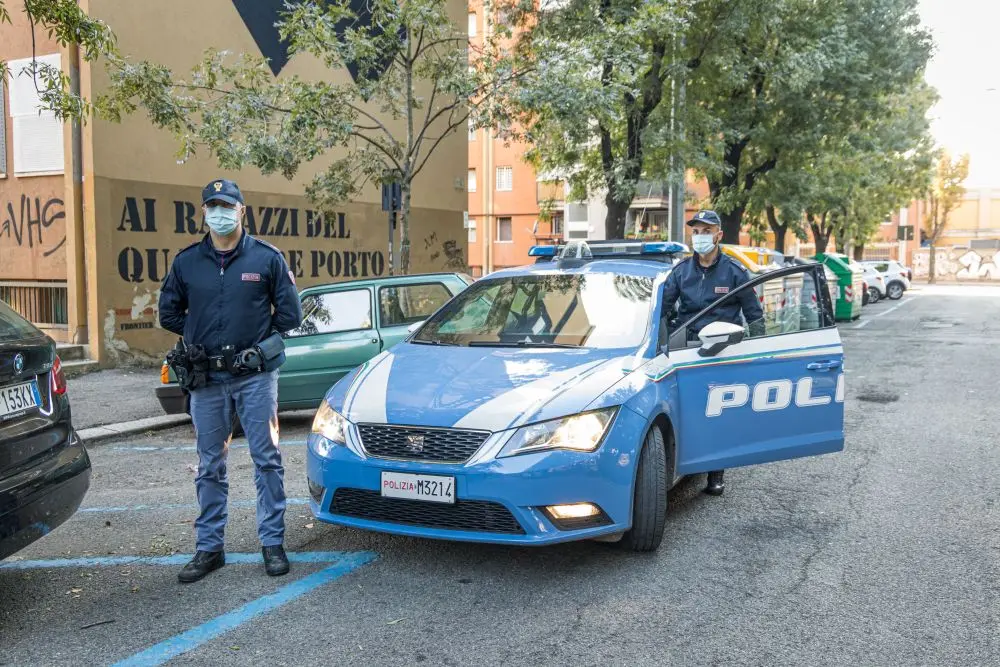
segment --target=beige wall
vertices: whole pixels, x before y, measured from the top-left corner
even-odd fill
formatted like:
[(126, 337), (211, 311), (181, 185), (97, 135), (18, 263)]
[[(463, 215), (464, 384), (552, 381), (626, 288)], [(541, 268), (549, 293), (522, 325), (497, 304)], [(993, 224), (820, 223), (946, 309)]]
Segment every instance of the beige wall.
[[(279, 176), (264, 177), (252, 168), (230, 174), (219, 170), (207, 155), (179, 166), (175, 158), (178, 144), (172, 135), (155, 128), (140, 114), (118, 125), (96, 121), (84, 130), (84, 191), (88, 278), (97, 289), (87, 291), (92, 353), (106, 363), (159, 362), (176, 337), (158, 328), (156, 314), (160, 284), (177, 252), (200, 239), (203, 232), (199, 193), (207, 182), (223, 176), (239, 182), (250, 210), (248, 230), (279, 248), (296, 273), (299, 288), (319, 283), (384, 275), (387, 271), (388, 230), (379, 190), (370, 186), (360, 197), (321, 217), (303, 196), (305, 184), (326, 162), (308, 165), (291, 182)], [(176, 0), (167, 4), (126, 0), (88, 0), (90, 14), (104, 18), (117, 33), (122, 51), (135, 57), (156, 61), (186, 75), (207, 47), (256, 53), (258, 49), (231, 2)], [(464, 187), (467, 141), (464, 128), (442, 143), (414, 185), (411, 231), (411, 272), (466, 270), (467, 242), (461, 216), (467, 202)], [(278, 76), (330, 77), (330, 72), (309, 56), (296, 56)], [(84, 93), (98, 91), (107, 82), (99, 66), (83, 71)], [(465, 4), (455, 1), (455, 16), (464, 21)], [(344, 69), (333, 76), (345, 82), (350, 75)]]
[[(10, 115), (9, 90), (5, 83), (2, 121), (6, 130), (7, 175), (0, 178), (0, 280), (66, 280), (64, 185), (62, 176), (15, 176), (13, 158), (14, 140), (13, 124)], [(11, 19), (11, 24), (0, 23), (0, 60), (6, 61), (32, 57), (32, 35), (20, 3), (7, 3)], [(42, 29), (35, 32), (35, 53), (42, 55), (58, 53), (60, 48)]]

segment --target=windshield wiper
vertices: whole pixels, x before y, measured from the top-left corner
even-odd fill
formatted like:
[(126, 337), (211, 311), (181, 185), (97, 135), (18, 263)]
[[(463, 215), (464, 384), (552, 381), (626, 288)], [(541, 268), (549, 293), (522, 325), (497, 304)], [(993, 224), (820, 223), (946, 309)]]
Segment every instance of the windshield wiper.
[(467, 344), (471, 347), (529, 347), (554, 348), (560, 348), (579, 349), (577, 345), (550, 342), (517, 341), (509, 342), (503, 342), (499, 341), (495, 342), (487, 341), (471, 341)]
[(415, 339), (408, 342), (415, 344), (425, 345), (442, 346), (460, 346), (458, 343), (448, 342), (437, 340), (421, 340)]

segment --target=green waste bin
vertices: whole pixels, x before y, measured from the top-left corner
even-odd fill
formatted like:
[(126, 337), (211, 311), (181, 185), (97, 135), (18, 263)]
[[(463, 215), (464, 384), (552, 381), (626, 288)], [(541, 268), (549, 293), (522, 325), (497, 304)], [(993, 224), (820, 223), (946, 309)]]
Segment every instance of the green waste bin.
[(838, 290), (835, 305), (835, 318), (839, 321), (848, 321), (856, 319), (861, 315), (863, 291), (863, 272), (859, 269), (852, 269), (849, 258), (839, 253), (821, 253), (816, 255), (815, 259), (831, 269), (837, 277)]

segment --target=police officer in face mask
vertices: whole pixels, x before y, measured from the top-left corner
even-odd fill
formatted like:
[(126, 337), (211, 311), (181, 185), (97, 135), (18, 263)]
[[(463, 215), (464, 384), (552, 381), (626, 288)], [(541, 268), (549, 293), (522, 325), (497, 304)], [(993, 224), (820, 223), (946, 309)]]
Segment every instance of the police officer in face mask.
[(226, 460), (235, 412), (244, 428), (255, 468), (258, 531), (266, 573), (274, 577), (289, 572), (289, 563), (283, 548), (286, 497), (283, 484), (283, 467), (278, 445), (277, 395), (277, 369), (284, 360), (284, 347), (280, 334), (299, 326), (303, 316), (292, 273), (278, 249), (246, 233), (241, 226), (245, 211), (244, 199), (236, 183), (222, 179), (211, 182), (203, 189), (203, 212), (210, 231), (202, 240), (178, 253), (164, 282), (159, 302), (159, 317), (162, 328), (182, 336), (186, 358), (176, 362), (186, 366), (184, 376), (190, 396), (190, 410), (196, 433), (199, 467), (195, 482), (200, 511), (196, 524), (197, 553), (178, 575), (180, 583), (197, 581), (224, 564), (224, 530), (227, 519), (228, 484)]
[[(743, 326), (745, 322), (754, 328), (764, 316), (755, 292), (746, 289), (736, 298), (719, 305), (708, 314), (696, 320), (691, 319), (704, 309), (751, 279), (745, 268), (721, 252), (719, 245), (722, 237), (721, 220), (714, 211), (702, 210), (686, 223), (692, 228), (692, 243), (694, 255), (676, 264), (665, 282), (663, 294), (663, 307), (669, 307), (679, 301), (677, 322), (687, 328), (689, 340), (697, 340), (697, 334), (705, 326), (716, 321), (724, 321)], [(724, 471), (709, 472), (706, 493), (720, 496), (724, 491)]]

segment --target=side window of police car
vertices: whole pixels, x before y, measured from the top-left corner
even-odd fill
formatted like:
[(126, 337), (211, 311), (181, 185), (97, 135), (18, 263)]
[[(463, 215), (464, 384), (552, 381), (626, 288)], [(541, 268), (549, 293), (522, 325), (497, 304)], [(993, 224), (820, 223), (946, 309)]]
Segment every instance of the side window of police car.
[(372, 316), (371, 293), (367, 288), (359, 290), (350, 290), (308, 295), (302, 299), (303, 320), (301, 326), (287, 333), (287, 337), (294, 337), (372, 329)]
[[(803, 332), (818, 329), (827, 326), (822, 298), (815, 275), (811, 270), (802, 270), (793, 273), (783, 272), (779, 275), (743, 286), (715, 303), (700, 319), (702, 328), (713, 322), (730, 322), (743, 327), (743, 340)], [(761, 308), (762, 316), (747, 323), (742, 313), (741, 302), (748, 290), (753, 290), (753, 298)], [(699, 347), (702, 343), (695, 337), (685, 342), (673, 339), (674, 330), (671, 337), (671, 350), (686, 347)]]

